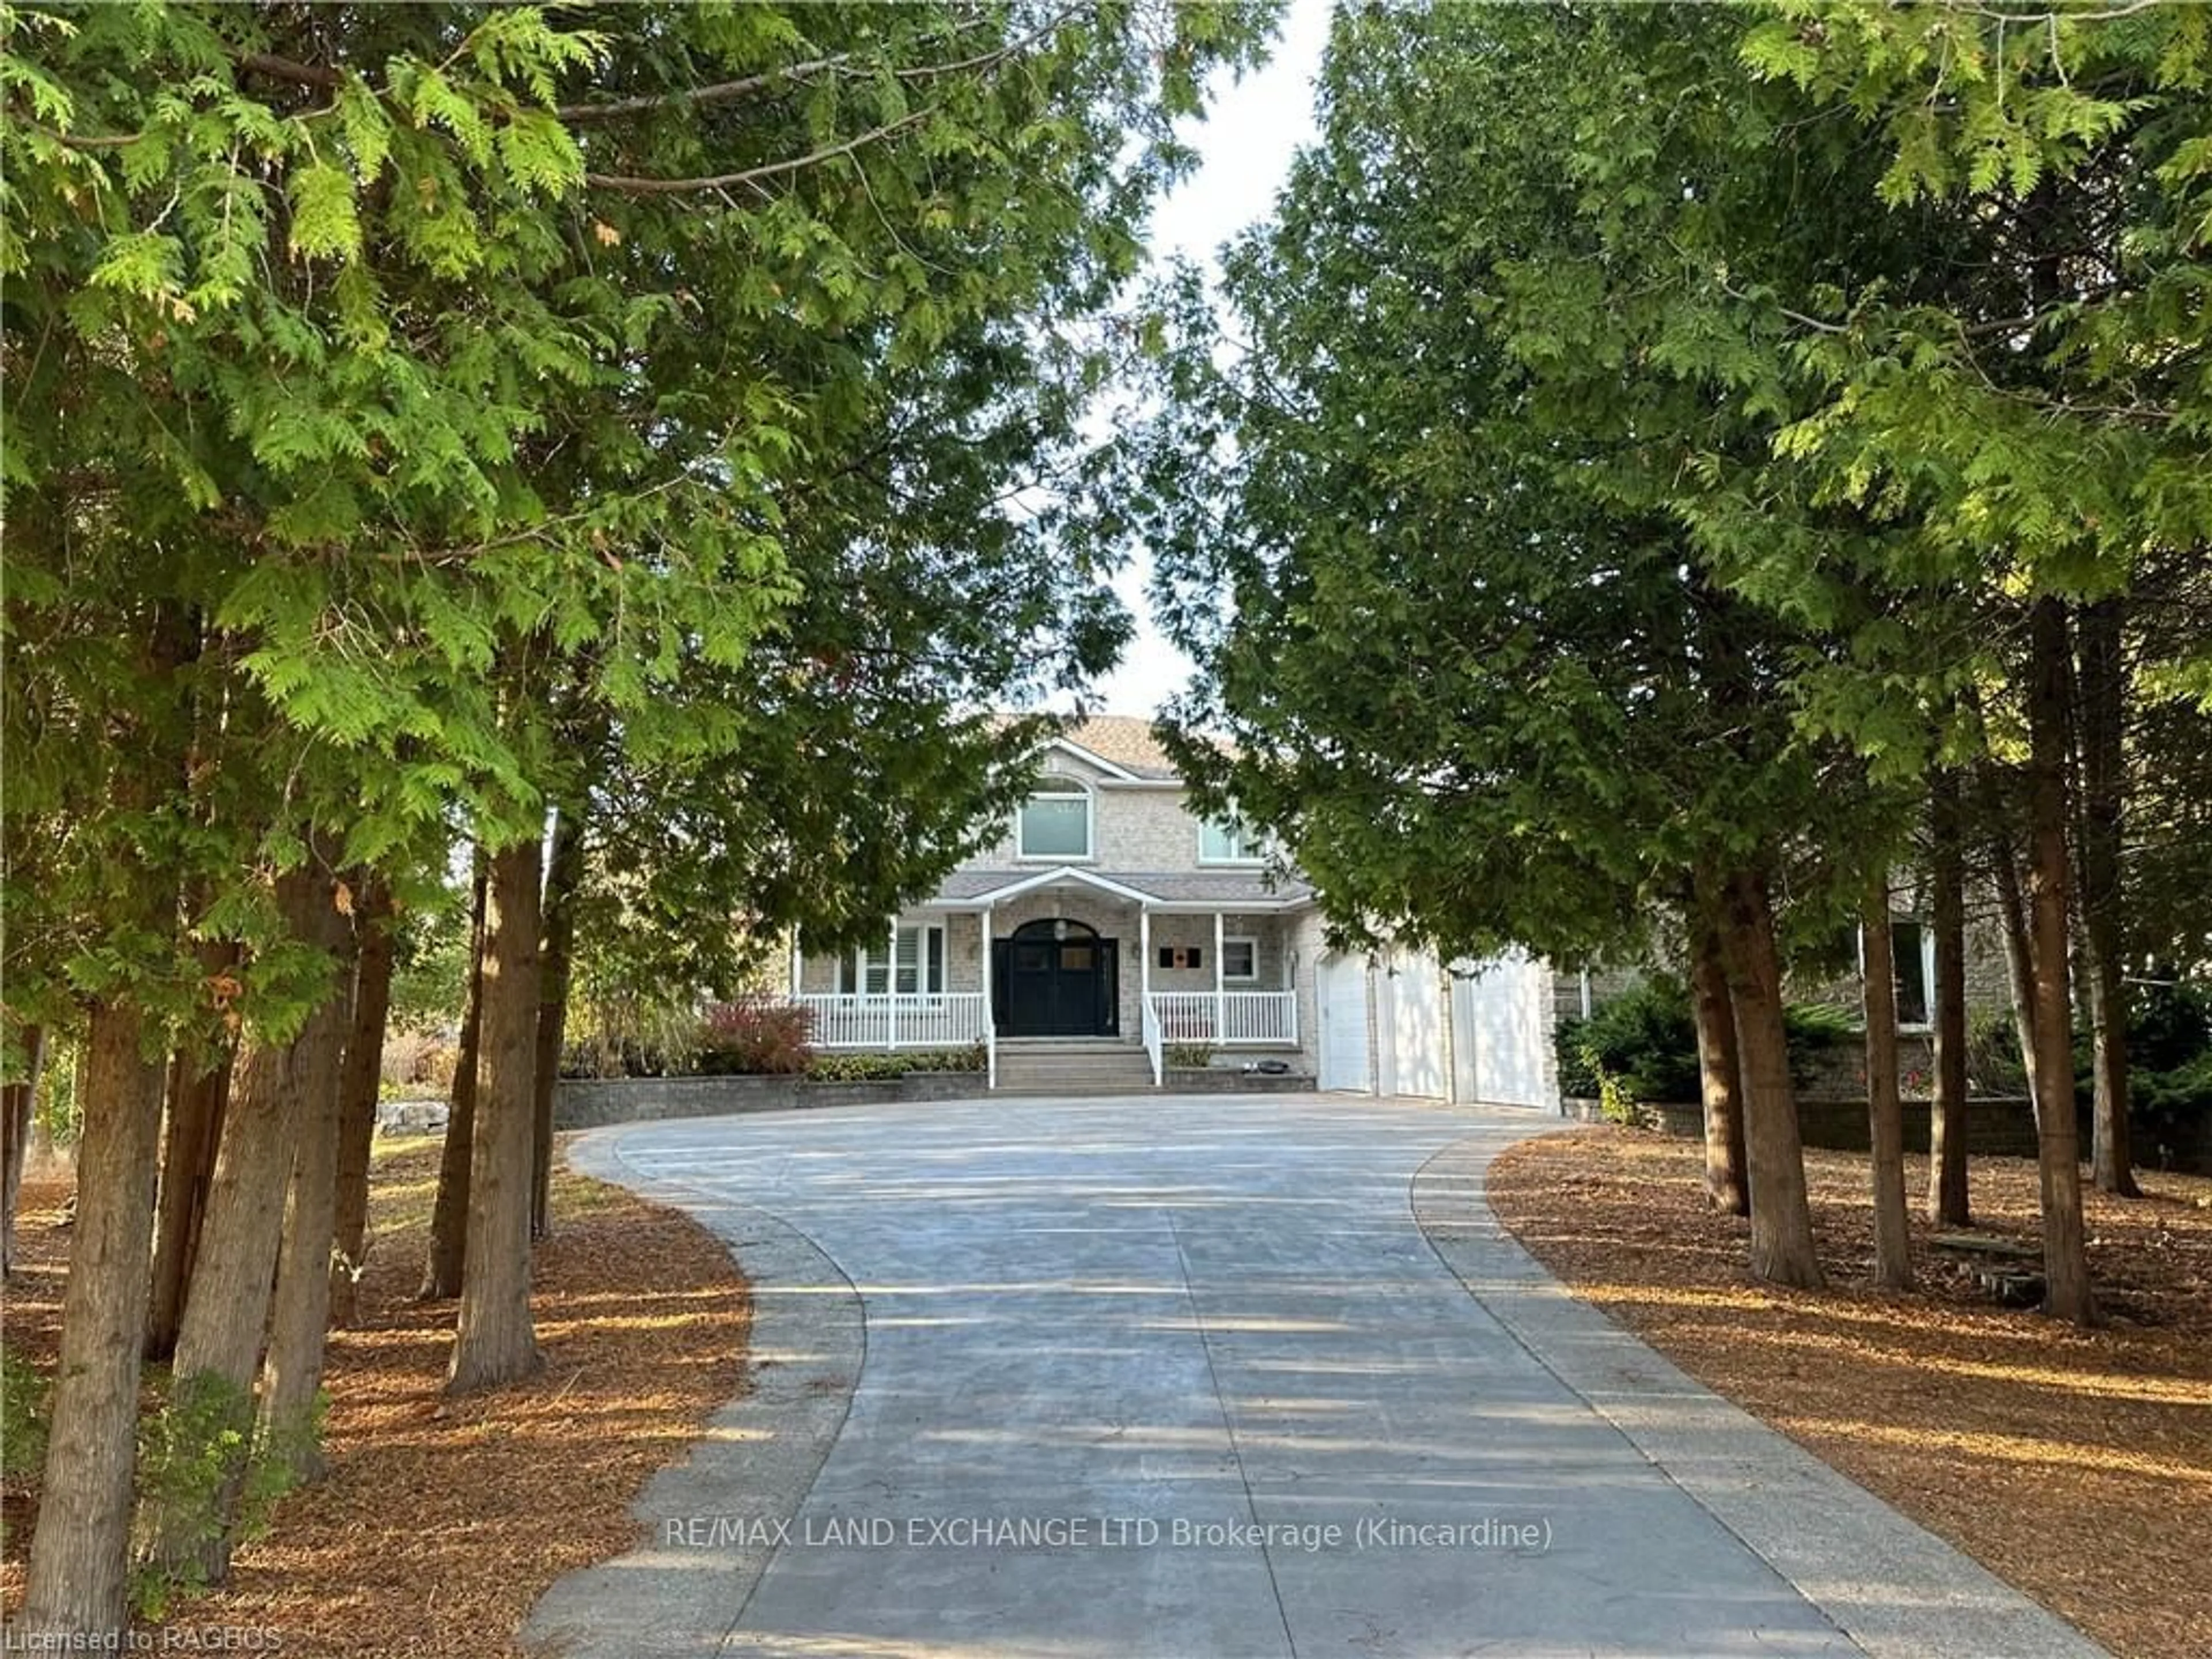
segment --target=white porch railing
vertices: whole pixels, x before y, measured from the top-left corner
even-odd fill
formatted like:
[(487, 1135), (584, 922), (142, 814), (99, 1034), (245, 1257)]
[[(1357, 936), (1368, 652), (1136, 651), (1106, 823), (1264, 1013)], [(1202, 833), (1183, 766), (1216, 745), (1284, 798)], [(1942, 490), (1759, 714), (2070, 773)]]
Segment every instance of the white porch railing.
[(792, 1000), (811, 1014), (811, 1042), (820, 1048), (889, 1049), (960, 1046), (987, 1042), (991, 1032), (986, 999), (980, 994), (841, 995), (803, 994)]
[(1157, 998), (1141, 998), (1140, 1025), (1143, 1044), (1150, 1063), (1155, 1087), (1162, 1086), (1164, 1080), (1164, 1039), (1162, 1029), (1154, 1005)]
[(1201, 1043), (1220, 1046), (1247, 1044), (1294, 1044), (1297, 1040), (1296, 994), (1291, 991), (1254, 992), (1152, 992), (1147, 1011), (1148, 1022), (1155, 1017), (1164, 1044)]

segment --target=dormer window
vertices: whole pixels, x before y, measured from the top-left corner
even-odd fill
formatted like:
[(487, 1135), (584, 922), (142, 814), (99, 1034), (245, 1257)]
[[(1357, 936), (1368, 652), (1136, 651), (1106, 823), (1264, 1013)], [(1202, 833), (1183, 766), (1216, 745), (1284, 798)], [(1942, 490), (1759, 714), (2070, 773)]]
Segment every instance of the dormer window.
[(1203, 822), (1200, 828), (1199, 860), (1203, 864), (1253, 864), (1263, 861), (1264, 846), (1261, 836), (1233, 817)]
[(1092, 794), (1082, 783), (1065, 777), (1047, 777), (1018, 812), (1017, 833), (1017, 854), (1024, 859), (1054, 860), (1089, 860), (1093, 854)]

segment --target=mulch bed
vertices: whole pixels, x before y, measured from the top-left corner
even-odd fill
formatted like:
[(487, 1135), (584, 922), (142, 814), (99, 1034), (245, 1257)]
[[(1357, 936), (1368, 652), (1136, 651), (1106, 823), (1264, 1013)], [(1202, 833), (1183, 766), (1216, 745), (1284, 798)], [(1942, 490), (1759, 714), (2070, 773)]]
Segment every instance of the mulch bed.
[[(2124, 1659), (2203, 1659), (2212, 1647), (2212, 1178), (2148, 1174), (2140, 1201), (2087, 1194), (2090, 1262), (2106, 1323), (2087, 1332), (1995, 1305), (1974, 1284), (1972, 1266), (1931, 1248), (1933, 1228), (1914, 1215), (1915, 1291), (1874, 1291), (1868, 1163), (1863, 1155), (1808, 1152), (1808, 1173), (1827, 1291), (1782, 1291), (1752, 1279), (1745, 1263), (1747, 1223), (1713, 1213), (1703, 1203), (1701, 1144), (1635, 1131), (1595, 1127), (1523, 1142), (1492, 1166), (1488, 1194), (1498, 1215), (1526, 1247), (1575, 1291), (1704, 1382), (1983, 1563)], [(2031, 1243), (2038, 1241), (2036, 1168), (2027, 1160), (1977, 1159), (1971, 1193), (1978, 1226)], [(1909, 1192), (1924, 1192), (1926, 1160), (1908, 1158)]]
[[(442, 1396), (453, 1305), (416, 1303), (439, 1149), (434, 1141), (380, 1157), (373, 1181), (371, 1261), (361, 1285), (361, 1326), (331, 1335), (329, 1362), (328, 1479), (283, 1499), (268, 1536), (239, 1552), (228, 1585), (171, 1609), (170, 1642), (192, 1632), (267, 1632), (288, 1656), (405, 1654), (429, 1659), (522, 1651), (512, 1639), (532, 1602), (559, 1576), (629, 1549), (640, 1534), (628, 1509), (653, 1471), (682, 1457), (712, 1413), (743, 1390), (750, 1308), (744, 1283), (720, 1243), (687, 1218), (564, 1170), (556, 1174), (554, 1236), (537, 1249), (532, 1307), (546, 1370), (532, 1382), (451, 1402)], [(21, 1233), (26, 1265), (8, 1286), (6, 1339), (10, 1351), (51, 1367), (69, 1233), (59, 1223), (67, 1185), (48, 1181), (27, 1191)], [(0, 1597), (19, 1602), (33, 1507), (22, 1471), (8, 1470)]]

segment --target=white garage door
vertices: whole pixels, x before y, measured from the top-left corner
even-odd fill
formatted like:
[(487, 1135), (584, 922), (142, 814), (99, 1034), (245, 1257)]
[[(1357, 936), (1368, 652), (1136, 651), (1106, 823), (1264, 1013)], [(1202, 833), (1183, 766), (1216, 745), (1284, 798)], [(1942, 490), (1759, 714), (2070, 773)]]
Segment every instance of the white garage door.
[(1443, 1027), (1443, 1010), (1439, 970), (1432, 957), (1407, 953), (1392, 957), (1392, 972), (1378, 981), (1380, 1093), (1442, 1098), (1446, 1093), (1445, 1058)]
[(1319, 1055), (1319, 1086), (1324, 1090), (1369, 1090), (1367, 971), (1364, 958), (1332, 954), (1320, 960), (1316, 979), (1316, 1000), (1320, 1013)]
[(1455, 977), (1452, 993), (1454, 1097), (1455, 1101), (1550, 1108), (1557, 1104), (1547, 1077), (1547, 1055), (1550, 1042), (1547, 988), (1539, 965), (1517, 954), (1475, 964), (1460, 964), (1462, 975), (1475, 967), (1473, 977)]

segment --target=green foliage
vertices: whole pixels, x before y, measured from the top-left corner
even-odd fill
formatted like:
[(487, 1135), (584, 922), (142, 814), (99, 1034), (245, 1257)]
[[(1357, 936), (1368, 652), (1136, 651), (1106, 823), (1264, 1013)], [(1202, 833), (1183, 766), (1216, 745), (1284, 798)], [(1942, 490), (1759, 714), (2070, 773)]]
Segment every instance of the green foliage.
[(1822, 1057), (1842, 1048), (1863, 1048), (1867, 1036), (1862, 1012), (1832, 1004), (1790, 1004), (1785, 1011), (1785, 1036), (1793, 1075), (1802, 1083), (1811, 1076)]
[(2165, 1166), (2172, 1163), (2177, 1148), (2185, 1144), (2203, 1146), (2206, 1123), (2212, 1121), (2212, 1053), (2205, 1053), (2180, 1066), (2162, 1072), (2130, 1072), (2130, 1121), (2136, 1155), (2146, 1162)]
[(1554, 1042), (1562, 1063), (1562, 1091), (1572, 1094), (1568, 1083), (1596, 1085), (1588, 1091), (1605, 1102), (1607, 1118), (1615, 1120), (1626, 1105), (1637, 1103), (1671, 1103), (1697, 1100), (1699, 1090), (1695, 1028), (1686, 991), (1672, 978), (1654, 977), (1598, 1006), (1588, 1018), (1559, 1021)]
[(1383, 932), (1458, 957), (1517, 944), (1559, 958), (1632, 955), (1657, 911), (1681, 906), (1698, 870), (1792, 862), (1791, 898), (1813, 904), (1828, 886), (1849, 886), (1887, 823), (1847, 756), (1796, 720), (1791, 684), (1814, 642), (1807, 623), (1729, 592), (1636, 465), (1650, 442), (1676, 464), (1683, 428), (1750, 453), (1764, 441), (1734, 422), (1717, 433), (1712, 399), (1677, 392), (1631, 419), (1621, 410), (1620, 323), (1595, 301), (1597, 228), (1582, 222), (1607, 183), (1577, 170), (1608, 165), (1638, 67), (1607, 11), (1531, 7), (1371, 9), (1339, 17), (1325, 76), (1322, 138), (1295, 164), (1275, 220), (1228, 251), (1223, 304), (1191, 279), (1161, 300), (1171, 323), (1159, 418), (1126, 443), (1119, 499), (1130, 536), (1156, 550), (1159, 607), (1202, 676), (1173, 712), (1180, 759), (1213, 807), (1228, 801), (1273, 830), (1326, 895), (1346, 943)]
[[(1643, 1104), (1693, 1103), (1700, 1099), (1701, 1085), (1695, 1021), (1687, 991), (1677, 978), (1656, 974), (1596, 1006), (1588, 1018), (1564, 1018), (1555, 1025), (1554, 1042), (1563, 1097), (1600, 1099), (1609, 1121), (1633, 1122)], [(1792, 1004), (1784, 1010), (1784, 1025), (1793, 1076), (1801, 1085), (1808, 1080), (1823, 1054), (1863, 1042), (1863, 1034), (1849, 1011), (1826, 1005)]]
[[(701, 914), (859, 930), (958, 854), (979, 811), (1010, 797), (1015, 743), (971, 714), (1097, 672), (1127, 628), (1091, 563), (1055, 542), (1065, 504), (1012, 515), (1000, 504), (1066, 463), (1086, 390), (1109, 365), (1096, 321), (1135, 263), (1145, 203), (1188, 159), (1172, 128), (1212, 70), (1255, 55), (1265, 8), (1028, 14), (944, 4), (633, 8), (604, 14), (396, 8), (303, 13), (161, 3), (130, 8), (9, 7), (0, 71), (0, 257), (11, 334), (40, 345), (7, 356), (8, 720), (10, 927), (27, 943), (11, 1008), (129, 989), (179, 1023), (210, 1021), (194, 939), (273, 943), (267, 884), (325, 827), (340, 860), (435, 880), (456, 827), (491, 846), (540, 831), (549, 799), (619, 806), (618, 867), (651, 884), (622, 949), (677, 958), (685, 933), (704, 934), (712, 971), (661, 977), (723, 989), (731, 952)], [(280, 1030), (327, 988), (302, 961), (252, 978), (224, 1012)], [(118, 906), (114, 872), (141, 868), (150, 890)], [(182, 938), (165, 927), (179, 890), (195, 895)]]
[(33, 1099), (33, 1120), (36, 1129), (56, 1148), (74, 1146), (82, 1124), (82, 1103), (77, 1097), (78, 1056), (80, 1051), (76, 1042), (50, 1039)]
[(813, 1054), (805, 1073), (809, 1081), (844, 1082), (895, 1079), (911, 1073), (980, 1073), (987, 1069), (987, 1059), (981, 1043), (964, 1047), (884, 1053), (845, 1051)]
[(1970, 1091), (1984, 1094), (2024, 1097), (2028, 1091), (2028, 1078), (2021, 1053), (2016, 1021), (2009, 1009), (1970, 1013), (1967, 1037), (1967, 1071)]
[[(2129, 1101), (2133, 1143), (2145, 1163), (2169, 1163), (2180, 1146), (2200, 1144), (2205, 1124), (2212, 1121), (2212, 985), (2181, 979), (2139, 987), (2131, 1000), (2128, 1029)], [(2076, 1028), (2073, 1042), (2078, 1105), (2086, 1115), (2094, 1097), (2092, 1037), (2088, 1029)]]
[(2130, 1063), (2148, 1072), (2162, 1072), (2185, 1066), (2212, 1050), (2212, 983), (2184, 980), (2163, 980), (2137, 988), (2130, 1002), (2128, 1038)]
[(48, 1407), (52, 1382), (17, 1352), (0, 1342), (0, 1449), (4, 1449), (4, 1461), (10, 1477), (19, 1481), (34, 1480), (45, 1465), (49, 1424)]
[(1583, 1041), (1584, 1019), (1579, 1016), (1562, 1016), (1554, 1024), (1553, 1037), (1558, 1085), (1561, 1096), (1565, 1099), (1600, 1100), (1602, 1079), (1589, 1057)]
[(412, 907), (395, 919), (390, 1024), (395, 1030), (450, 1031), (457, 1028), (465, 1012), (470, 942), (470, 921), (465, 896), (443, 895), (441, 902)]
[[(137, 1474), (141, 1547), (131, 1576), (131, 1599), (138, 1616), (153, 1622), (164, 1619), (177, 1595), (196, 1594), (207, 1587), (198, 1557), (205, 1547), (227, 1538), (234, 1547), (265, 1535), (277, 1501), (295, 1485), (305, 1455), (319, 1440), (328, 1401), (319, 1394), (306, 1421), (269, 1432), (256, 1425), (253, 1392), (217, 1375), (203, 1373), (169, 1382), (165, 1399), (141, 1420)], [(167, 1547), (159, 1553), (150, 1547), (156, 1537)]]
[(1205, 1069), (1211, 1066), (1213, 1055), (1212, 1045), (1201, 1042), (1177, 1042), (1166, 1045), (1162, 1053), (1165, 1066), (1178, 1069)]

